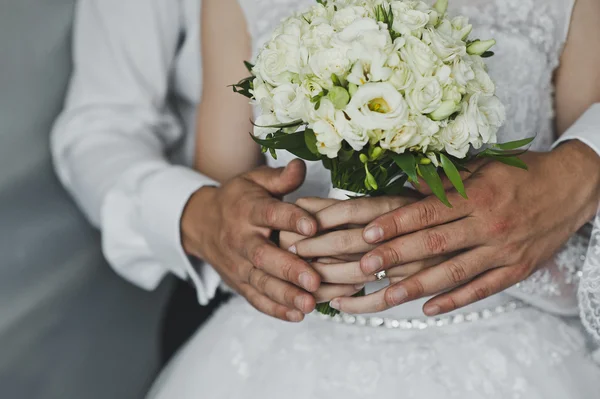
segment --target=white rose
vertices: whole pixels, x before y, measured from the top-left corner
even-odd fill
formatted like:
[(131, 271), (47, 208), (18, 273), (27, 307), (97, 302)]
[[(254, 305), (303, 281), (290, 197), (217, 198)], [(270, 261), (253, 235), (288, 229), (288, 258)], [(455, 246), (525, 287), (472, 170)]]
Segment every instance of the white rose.
[(469, 81), (475, 78), (475, 73), (472, 67), (472, 63), (463, 59), (455, 59), (452, 65), (452, 76), (459, 86), (465, 87)]
[(358, 18), (336, 35), (338, 39), (344, 42), (350, 43), (359, 40), (363, 38), (369, 33), (376, 32), (380, 32), (380, 27), (377, 22), (373, 19), (369, 18)]
[(265, 48), (260, 53), (258, 57), (256, 67), (255, 65), (254, 73), (265, 81), (273, 86), (277, 86), (284, 83), (290, 82), (292, 78), (292, 74), (288, 70), (287, 54), (285, 52), (274, 49)]
[(407, 91), (406, 99), (411, 108), (415, 113), (428, 114), (439, 108), (441, 104), (443, 96), (443, 90), (439, 82), (436, 78), (424, 78), (417, 81), (415, 85)]
[(434, 54), (427, 44), (424, 43), (416, 37), (410, 36), (406, 38), (406, 43), (400, 50), (400, 54), (403, 61), (407, 63), (407, 64), (415, 75), (423, 77), (428, 77), (432, 76), (437, 66), (440, 62), (439, 58)]
[(447, 126), (442, 129), (440, 135), (440, 139), (443, 144), (446, 151), (449, 154), (460, 159), (465, 158), (470, 148), (470, 134), (469, 123), (465, 115), (459, 115), (454, 120), (449, 122)]
[(340, 31), (344, 29), (353, 23), (356, 19), (366, 17), (369, 13), (367, 9), (363, 7), (359, 6), (351, 6), (346, 8), (338, 10), (333, 16), (331, 24), (336, 30)]
[(480, 93), (486, 96), (490, 96), (494, 94), (496, 88), (494, 83), (486, 71), (482, 67), (478, 65), (474, 65), (474, 79), (468, 81), (467, 86), (467, 90), (472, 93)]
[(311, 25), (308, 30), (306, 34), (303, 35), (301, 40), (303, 45), (310, 50), (316, 51), (324, 48), (329, 47), (330, 43), (335, 31), (331, 25), (327, 24), (318, 24), (316, 25)]
[(253, 135), (261, 139), (265, 139), (268, 134), (274, 133), (280, 129), (274, 128), (270, 128), (266, 126), (271, 126), (280, 124), (277, 118), (273, 113), (269, 112), (261, 115), (255, 120), (254, 124), (254, 128)]
[(451, 82), (452, 70), (450, 66), (443, 64), (436, 71), (434, 76), (437, 78), (440, 83), (440, 84), (445, 85), (449, 84)]
[(272, 92), (273, 98), (273, 109), (276, 116), (280, 123), (287, 123), (301, 119), (306, 120), (310, 108), (313, 106), (308, 97), (300, 86), (296, 84), (292, 84), (288, 83), (274, 88)]
[(494, 96), (490, 97), (484, 97), (479, 94), (475, 94), (470, 98), (465, 111), (465, 116), (468, 122), (471, 144), (476, 148), (480, 148), (482, 144), (494, 143), (497, 139), (496, 135), (499, 129), (503, 124), (506, 118), (505, 109), (503, 105), (498, 98)]
[(423, 41), (427, 44), (429, 44), (433, 52), (444, 62), (449, 62), (459, 57), (466, 55), (466, 46), (464, 42), (456, 40), (451, 37), (444, 34), (438, 30), (431, 28), (426, 28), (423, 33)]
[(414, 76), (407, 64), (402, 61), (395, 69), (394, 67), (392, 74), (389, 79), (389, 83), (393, 85), (396, 89), (400, 90), (404, 90), (411, 86), (414, 82)]
[(424, 115), (415, 115), (410, 119), (414, 120), (418, 127), (420, 135), (424, 137), (431, 137), (440, 131), (440, 126), (439, 122), (434, 121)]
[(322, 86), (318, 83), (310, 79), (306, 79), (301, 83), (301, 87), (306, 95), (312, 98), (322, 93), (324, 91), (323, 90)]
[(255, 78), (253, 81), (253, 88), (251, 91), (254, 100), (253, 104), (257, 105), (261, 110), (266, 111), (272, 111), (273, 105), (271, 94), (271, 88), (263, 80), (259, 78)]
[(317, 141), (317, 148), (320, 154), (325, 155), (330, 158), (335, 158), (340, 150), (343, 139), (334, 126), (335, 124), (336, 112), (332, 103), (326, 99), (322, 99), (320, 108), (316, 113), (318, 119), (311, 126), (315, 134)]
[(429, 23), (430, 18), (427, 12), (416, 9), (417, 2), (406, 2), (396, 1), (391, 4), (393, 16), (394, 14), (393, 30), (403, 35), (410, 35), (418, 32)]
[(448, 84), (450, 85), (443, 86), (443, 96), (442, 100), (445, 101), (452, 101), (457, 104), (459, 104), (462, 100), (462, 96), (461, 89), (455, 84)]
[(386, 130), (395, 128), (401, 125), (408, 118), (408, 107), (402, 95), (390, 83), (368, 83), (359, 87), (346, 108), (346, 113), (351, 119), (353, 123), (365, 129), (381, 129)]
[(347, 56), (347, 50), (340, 48), (333, 48), (331, 49), (327, 49), (321, 50), (313, 54), (309, 62), (310, 68), (317, 77), (324, 81), (330, 81), (332, 73), (340, 76), (345, 76), (351, 66), (349, 58)]
[(381, 148), (392, 151), (399, 154), (403, 153), (408, 149), (416, 146), (421, 140), (419, 137), (419, 130), (417, 124), (412, 121), (407, 121), (400, 128), (385, 131), (381, 139), (380, 144)]
[(339, 135), (355, 150), (358, 151), (362, 150), (369, 140), (369, 137), (366, 129), (361, 128), (347, 119), (347, 118), (343, 111), (337, 111), (334, 126)]

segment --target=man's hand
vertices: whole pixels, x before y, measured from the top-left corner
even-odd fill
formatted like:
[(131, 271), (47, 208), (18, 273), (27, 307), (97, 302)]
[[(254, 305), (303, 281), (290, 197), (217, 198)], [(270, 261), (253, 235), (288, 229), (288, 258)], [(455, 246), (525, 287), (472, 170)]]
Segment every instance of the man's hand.
[(309, 212), (297, 206), (283, 202), (277, 198), (296, 190), (304, 181), (306, 169), (302, 161), (293, 161), (284, 169), (260, 168), (231, 180), (219, 188), (204, 187), (192, 196), (182, 216), (182, 227), (183, 244), (187, 253), (202, 259), (212, 265), (227, 284), (241, 294), (259, 311), (286, 321), (299, 322), (315, 308), (315, 299), (307, 292), (314, 292), (320, 287), (320, 275), (304, 261), (294, 254), (276, 247), (269, 239), (273, 230), (292, 231), (308, 238), (317, 232), (317, 221)]
[(332, 301), (332, 306), (348, 313), (366, 313), (380, 311), (412, 300), (445, 292), (427, 302), (423, 312), (431, 316), (457, 309), (504, 290), (529, 276), (542, 262), (554, 254), (567, 239), (595, 214), (600, 196), (600, 158), (588, 147), (578, 142), (570, 142), (549, 153), (528, 153), (522, 157), (531, 170), (525, 171), (494, 162), (483, 164), (464, 182), (470, 199), (464, 200), (454, 191), (448, 197), (454, 208), (448, 208), (432, 196), (412, 205), (398, 209), (374, 221), (364, 231), (364, 240), (372, 245), (384, 243), (363, 257), (359, 266), (366, 276), (379, 271), (425, 259), (456, 254), (438, 266), (426, 267), (412, 276), (381, 291), (362, 298), (339, 298)]

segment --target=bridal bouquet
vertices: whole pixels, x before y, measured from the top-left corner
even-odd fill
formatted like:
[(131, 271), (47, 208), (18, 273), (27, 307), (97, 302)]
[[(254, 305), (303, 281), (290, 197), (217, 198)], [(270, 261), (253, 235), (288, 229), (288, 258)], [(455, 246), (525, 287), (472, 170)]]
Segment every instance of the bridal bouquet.
[[(314, 6), (283, 21), (260, 52), (254, 65), (247, 63), (251, 76), (234, 85), (234, 90), (250, 98), (259, 110), (253, 136), (256, 142), (276, 158), (276, 150), (285, 150), (307, 161), (321, 161), (330, 172), (333, 187), (360, 195), (380, 195), (399, 194), (407, 181), (417, 184), (420, 176), (443, 203), (450, 207), (440, 176), (443, 172), (463, 197), (467, 197), (459, 172), (473, 157), (490, 157), (513, 166), (527, 168), (517, 157), (532, 138), (496, 145), (498, 131), (505, 119), (504, 106), (495, 95), (495, 85), (486, 71), (485, 59), (494, 55), (490, 50), (495, 40), (470, 40), (472, 28), (465, 16), (450, 18), (446, 15), (448, 0), (439, 0), (431, 7), (421, 1), (397, 0), (318, 0)], [(323, 313), (332, 315), (337, 312), (325, 304), (317, 308)]]

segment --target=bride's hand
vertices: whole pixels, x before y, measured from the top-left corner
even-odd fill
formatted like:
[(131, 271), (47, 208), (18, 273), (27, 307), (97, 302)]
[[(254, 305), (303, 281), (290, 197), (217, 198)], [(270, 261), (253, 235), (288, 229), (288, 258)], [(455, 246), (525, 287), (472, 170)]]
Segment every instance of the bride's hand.
[(447, 194), (454, 208), (448, 208), (432, 196), (412, 205), (395, 210), (369, 224), (364, 232), (364, 239), (372, 245), (382, 244), (362, 258), (360, 266), (365, 276), (422, 259), (459, 252), (449, 260), (437, 266), (431, 267), (374, 294), (361, 298), (339, 298), (332, 301), (332, 307), (351, 313), (367, 313), (384, 310), (412, 300), (442, 293), (424, 304), (424, 312), (431, 316), (452, 311), (497, 293), (525, 279), (545, 260), (552, 256), (567, 239), (595, 214), (600, 196), (600, 160), (590, 148), (579, 142), (570, 142), (547, 154), (529, 153), (522, 157), (529, 167), (528, 172), (493, 162), (482, 165), (464, 182), (470, 199), (466, 200), (455, 192)]
[(284, 320), (297, 322), (303, 319), (303, 313), (310, 313), (315, 307), (314, 297), (305, 291), (315, 292), (320, 284), (320, 276), (305, 261), (287, 251), (280, 250), (269, 239), (272, 230), (293, 231), (306, 237), (317, 233), (317, 225), (313, 215), (299, 207), (280, 201), (277, 197), (290, 193), (303, 183), (305, 172), (304, 163), (295, 160), (284, 169), (260, 168), (230, 180), (218, 188), (204, 187), (195, 193), (184, 210), (181, 227), (184, 247), (187, 253), (204, 260), (213, 266), (227, 284), (241, 294), (255, 307), (264, 313)]

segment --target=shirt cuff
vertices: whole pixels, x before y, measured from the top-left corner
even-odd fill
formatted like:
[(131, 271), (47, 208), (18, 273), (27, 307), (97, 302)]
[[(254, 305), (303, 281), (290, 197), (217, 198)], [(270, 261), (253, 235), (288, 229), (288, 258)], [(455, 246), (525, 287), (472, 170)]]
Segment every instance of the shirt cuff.
[(196, 287), (199, 303), (205, 305), (213, 298), (220, 281), (220, 277), (212, 267), (187, 256), (182, 245), (180, 221), (185, 207), (191, 195), (204, 186), (218, 186), (217, 182), (188, 168), (180, 166), (171, 166), (163, 172), (144, 182), (142, 188), (140, 197), (142, 202), (140, 206), (141, 214), (141, 230), (149, 246), (159, 262), (168, 270), (183, 280), (190, 279)]
[(592, 105), (552, 146), (553, 149), (564, 142), (571, 140), (579, 140), (591, 148), (600, 156), (600, 103)]

